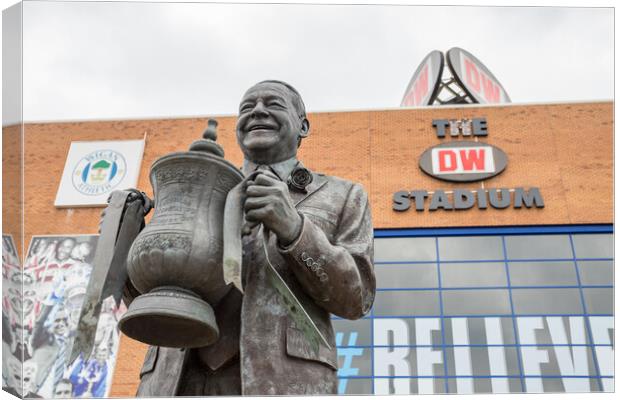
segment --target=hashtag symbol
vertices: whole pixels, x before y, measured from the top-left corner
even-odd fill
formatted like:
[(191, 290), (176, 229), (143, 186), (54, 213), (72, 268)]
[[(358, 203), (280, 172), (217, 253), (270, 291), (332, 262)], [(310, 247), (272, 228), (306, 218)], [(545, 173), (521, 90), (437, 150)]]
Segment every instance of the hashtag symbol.
[[(348, 380), (346, 377), (358, 375), (359, 371), (359, 368), (352, 368), (353, 357), (362, 355), (364, 349), (347, 347), (342, 348), (343, 338), (344, 334), (341, 332), (336, 333), (336, 346), (338, 346), (337, 351), (338, 357), (344, 357), (344, 361), (338, 371), (339, 383), (338, 394), (345, 394)], [(348, 346), (355, 346), (358, 334), (357, 332), (351, 332), (349, 335)]]

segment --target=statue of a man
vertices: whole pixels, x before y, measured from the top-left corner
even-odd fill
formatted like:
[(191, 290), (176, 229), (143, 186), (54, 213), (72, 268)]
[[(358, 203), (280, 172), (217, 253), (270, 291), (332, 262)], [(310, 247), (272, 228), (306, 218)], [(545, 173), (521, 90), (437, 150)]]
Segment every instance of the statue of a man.
[[(233, 289), (214, 308), (221, 335), (217, 342), (205, 348), (191, 350), (150, 347), (140, 374), (141, 381), (137, 396), (270, 395), (327, 394), (337, 393), (337, 354), (330, 314), (349, 319), (359, 319), (371, 309), (375, 292), (375, 280), (372, 261), (373, 237), (369, 203), (364, 189), (358, 184), (306, 170), (297, 158), (297, 150), (310, 128), (301, 96), (291, 85), (278, 81), (263, 81), (250, 88), (241, 101), (236, 131), (238, 143), (244, 155), (243, 172), (246, 176), (258, 170), (262, 172), (247, 182), (243, 247), (243, 294)], [(330, 346), (321, 345), (317, 353), (290, 317), (281, 296), (266, 277), (266, 259), (259, 224), (272, 233), (266, 247), (271, 262), (311, 317)]]

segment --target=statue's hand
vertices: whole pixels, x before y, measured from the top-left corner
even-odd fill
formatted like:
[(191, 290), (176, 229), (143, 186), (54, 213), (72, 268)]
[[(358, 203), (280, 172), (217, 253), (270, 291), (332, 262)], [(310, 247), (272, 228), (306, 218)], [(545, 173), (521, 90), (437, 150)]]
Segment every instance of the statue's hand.
[(246, 199), (244, 207), (245, 217), (248, 222), (253, 225), (261, 223), (267, 228), (276, 234), (280, 245), (286, 246), (292, 243), (300, 235), (302, 228), (302, 219), (297, 211), (291, 198), (286, 184), (278, 179), (272, 174), (268, 172), (262, 172), (255, 177), (254, 180), (248, 180), (246, 188)]
[(145, 193), (133, 188), (131, 189), (125, 189), (130, 192), (130, 193), (126, 201), (125, 208), (131, 203), (135, 201), (141, 201), (143, 205), (144, 209), (144, 215), (147, 215), (153, 207), (153, 202)]
[[(138, 189), (131, 188), (123, 190), (130, 192), (125, 203), (125, 208), (130, 204), (135, 201), (141, 201), (144, 207), (144, 215), (147, 215), (153, 207), (154, 203), (145, 193), (138, 190)], [(108, 204), (112, 196), (111, 193), (107, 200)], [(102, 211), (102, 216), (105, 215), (105, 208), (103, 213)]]
[[(154, 202), (143, 192), (133, 188), (124, 190), (131, 192), (130, 193), (126, 200), (124, 208), (126, 209), (128, 205), (135, 201), (141, 201), (144, 207), (144, 214), (145, 216), (150, 212), (153, 207)], [(107, 207), (102, 210), (100, 219), (99, 224), (98, 232), (101, 233), (101, 225), (106, 215)], [(111, 193), (107, 200), (108, 204), (112, 196)]]

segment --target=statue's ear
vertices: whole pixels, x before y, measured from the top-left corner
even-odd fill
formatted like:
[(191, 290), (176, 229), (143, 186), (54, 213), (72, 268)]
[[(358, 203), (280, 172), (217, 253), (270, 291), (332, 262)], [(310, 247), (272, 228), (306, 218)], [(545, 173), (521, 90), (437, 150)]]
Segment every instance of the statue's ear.
[(310, 124), (307, 118), (303, 118), (301, 128), (299, 137), (304, 138), (308, 137), (309, 134)]

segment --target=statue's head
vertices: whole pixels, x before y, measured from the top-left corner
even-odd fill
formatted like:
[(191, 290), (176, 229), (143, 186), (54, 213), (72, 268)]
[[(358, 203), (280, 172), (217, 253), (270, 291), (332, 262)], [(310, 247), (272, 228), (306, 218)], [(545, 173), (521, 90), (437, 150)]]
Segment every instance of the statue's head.
[(309, 135), (309, 123), (306, 117), (305, 107), (300, 95), (292, 86), (282, 81), (267, 80), (258, 83), (250, 88), (243, 97), (240, 104), (236, 132), (239, 145), (246, 159), (261, 164), (269, 164), (286, 160), (296, 155), (302, 139)]

